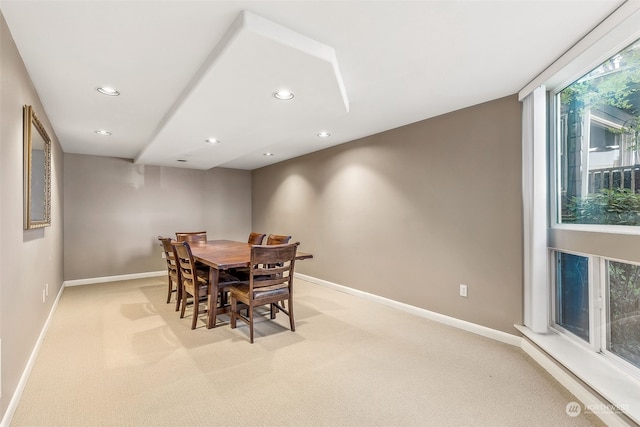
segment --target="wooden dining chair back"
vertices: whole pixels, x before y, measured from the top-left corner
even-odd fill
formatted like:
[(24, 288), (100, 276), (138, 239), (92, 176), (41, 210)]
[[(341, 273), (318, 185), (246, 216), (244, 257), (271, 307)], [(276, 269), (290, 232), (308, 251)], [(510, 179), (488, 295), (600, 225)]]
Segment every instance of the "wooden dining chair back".
[(190, 243), (203, 242), (207, 241), (207, 231), (199, 231), (197, 232), (176, 232), (176, 240), (179, 242), (186, 241)]
[(251, 232), (248, 239), (248, 243), (252, 245), (262, 245), (266, 234), (257, 233), (255, 232)]
[(290, 242), (291, 236), (282, 235), (270, 234), (267, 238), (266, 246), (267, 245), (275, 245), (286, 244)]
[[(267, 239), (267, 245), (273, 245), (286, 244), (290, 242), (291, 236), (285, 235), (269, 234), (268, 238)], [(284, 299), (281, 303), (281, 304), (284, 308), (285, 304), (285, 300)], [(277, 313), (277, 308), (276, 311)]]
[(193, 316), (191, 329), (195, 329), (200, 311), (200, 301), (203, 297), (208, 296), (209, 282), (207, 272), (196, 268), (191, 249), (188, 241), (172, 242), (180, 272), (180, 276), (182, 287), (182, 301), (181, 305), (180, 318), (184, 317), (188, 297), (191, 296), (193, 300)]
[[(270, 305), (270, 318), (275, 319), (277, 311), (281, 311), (289, 316), (290, 330), (295, 332), (295, 325), (293, 309), (293, 278), (296, 253), (300, 242), (278, 245), (256, 245), (251, 248), (249, 282), (230, 286), (231, 312), (231, 329), (236, 328), (238, 318), (249, 325), (250, 342), (254, 343), (254, 324), (255, 308), (264, 305)], [(283, 306), (280, 301), (288, 300), (288, 310)], [(247, 317), (240, 312), (247, 308)]]
[[(231, 274), (237, 277), (241, 280), (248, 280), (249, 274), (249, 267), (237, 267), (230, 270)], [(248, 244), (253, 245), (262, 245), (266, 234), (257, 233), (255, 232), (251, 232), (248, 238)]]
[(172, 294), (176, 292), (176, 306), (175, 310), (178, 311), (182, 298), (182, 288), (180, 276), (180, 270), (177, 261), (174, 249), (172, 245), (172, 239), (158, 236), (158, 240), (160, 240), (163, 248), (167, 265), (168, 281), (168, 285), (167, 304), (170, 303)]

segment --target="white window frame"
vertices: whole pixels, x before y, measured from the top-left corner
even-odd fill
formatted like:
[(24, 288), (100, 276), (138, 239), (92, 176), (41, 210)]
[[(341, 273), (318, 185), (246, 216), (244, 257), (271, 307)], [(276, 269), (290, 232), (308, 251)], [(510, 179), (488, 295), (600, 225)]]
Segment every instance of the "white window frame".
[[(551, 291), (551, 320), (550, 327), (557, 332), (565, 335), (577, 344), (583, 346), (587, 349), (597, 352), (601, 349), (601, 312), (599, 308), (600, 291), (597, 278), (600, 274), (600, 264), (595, 256), (590, 254), (554, 248), (549, 248), (550, 263)], [(586, 341), (557, 323), (557, 253), (569, 254), (583, 257), (587, 259), (588, 265), (589, 319), (589, 340)]]
[[(634, 265), (640, 265), (640, 263), (606, 257), (601, 257), (590, 254), (554, 248), (549, 248), (549, 260), (551, 283), (551, 312), (550, 326), (551, 330), (557, 333), (562, 334), (577, 345), (581, 346), (596, 353), (601, 353), (614, 364), (623, 369), (630, 375), (640, 380), (640, 368), (630, 363), (608, 349), (609, 337), (609, 296), (608, 265), (609, 261)], [(584, 340), (557, 323), (557, 257), (558, 253), (563, 253), (585, 257), (588, 261), (589, 293), (589, 342)]]
[[(623, 234), (640, 235), (640, 226), (611, 225), (603, 224), (572, 224), (560, 222), (561, 210), (560, 202), (561, 188), (561, 181), (560, 176), (566, 172), (561, 169), (561, 151), (563, 147), (555, 142), (561, 138), (560, 133), (565, 131), (559, 125), (560, 117), (558, 113), (559, 107), (559, 102), (557, 96), (566, 86), (562, 86), (549, 91), (548, 96), (548, 102), (549, 118), (548, 122), (549, 132), (549, 168), (554, 168), (555, 173), (548, 177), (550, 184), (549, 200), (550, 206), (549, 213), (553, 212), (553, 217), (549, 216), (549, 224), (552, 229), (562, 229), (579, 231), (598, 232), (617, 234)], [(588, 165), (589, 148), (589, 138), (588, 136), (583, 140), (582, 161), (582, 165)], [(590, 129), (591, 114), (589, 111), (588, 118), (583, 118), (585, 129)], [(583, 193), (588, 187), (588, 175), (584, 174), (581, 178), (583, 182)], [(626, 45), (616, 49), (616, 52), (626, 47)], [(639, 31), (636, 39), (640, 39), (640, 31)], [(595, 120), (599, 123), (605, 123), (600, 120)]]
[[(519, 99), (526, 101), (523, 117), (523, 169), (524, 255), (524, 326), (515, 325), (526, 337), (577, 377), (610, 402), (622, 409), (623, 413), (634, 421), (640, 424), (640, 381), (631, 376), (604, 352), (597, 352), (575, 342), (551, 327), (551, 312), (552, 283), (551, 269), (547, 266), (540, 268), (542, 258), (549, 265), (548, 245), (540, 245), (540, 233), (547, 235), (547, 228), (541, 231), (539, 225), (544, 217), (548, 228), (563, 231), (586, 231), (594, 233), (638, 234), (638, 227), (560, 224), (556, 224), (556, 218), (551, 218), (557, 207), (555, 174), (546, 189), (548, 208), (546, 203), (538, 203), (536, 180), (548, 178), (547, 169), (541, 174), (539, 160), (534, 161), (541, 147), (531, 142), (540, 140), (535, 136), (544, 123), (550, 122), (551, 136), (555, 130), (555, 120), (548, 120), (552, 116), (549, 110), (534, 108), (533, 116), (527, 105), (540, 106), (540, 102), (530, 102), (541, 98), (540, 92), (547, 87), (553, 92), (558, 91), (596, 67), (640, 37), (640, 0), (631, 0), (625, 2), (605, 20), (519, 92)], [(590, 294), (603, 296), (604, 254), (594, 254), (594, 265), (598, 264), (599, 280), (592, 280), (600, 288)], [(597, 333), (593, 340), (602, 342), (604, 328), (597, 326), (589, 329)], [(551, 161), (549, 167), (557, 167), (555, 150), (550, 150), (548, 157)], [(607, 419), (612, 423), (619, 422), (615, 415)], [(562, 377), (562, 372), (557, 370), (557, 378)], [(603, 316), (596, 316), (602, 325)], [(553, 106), (554, 102), (547, 102), (548, 108)], [(527, 123), (528, 115), (534, 117)]]

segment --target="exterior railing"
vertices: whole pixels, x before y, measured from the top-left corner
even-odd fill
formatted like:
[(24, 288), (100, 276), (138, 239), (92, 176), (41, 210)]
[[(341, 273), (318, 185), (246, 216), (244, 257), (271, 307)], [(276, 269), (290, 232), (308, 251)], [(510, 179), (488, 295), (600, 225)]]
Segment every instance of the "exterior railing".
[(634, 193), (640, 193), (640, 164), (608, 168), (596, 169), (589, 171), (588, 179), (589, 193), (596, 193), (602, 189), (607, 189), (622, 188), (631, 190)]

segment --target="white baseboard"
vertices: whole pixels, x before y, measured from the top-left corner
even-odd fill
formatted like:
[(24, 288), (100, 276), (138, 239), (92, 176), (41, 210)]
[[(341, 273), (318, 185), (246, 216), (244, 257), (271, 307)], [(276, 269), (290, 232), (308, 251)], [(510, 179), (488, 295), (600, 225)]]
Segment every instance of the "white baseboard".
[(29, 377), (34, 365), (43, 341), (57, 307), (59, 301), (64, 290), (64, 284), (60, 288), (46, 321), (45, 322), (20, 379), (18, 384), (0, 424), (0, 427), (9, 427), (14, 414), (16, 410)]
[(403, 303), (373, 294), (330, 282), (310, 276), (294, 272), (294, 276), (302, 280), (333, 289), (342, 292), (367, 299), (374, 302), (382, 304), (428, 319), (451, 326), (515, 346), (521, 346), (521, 337), (455, 318)]
[[(302, 280), (382, 304), (425, 318), (483, 336), (502, 342), (520, 347), (559, 382), (571, 392), (585, 405), (597, 405), (602, 402), (588, 389), (561, 368), (544, 353), (526, 340), (520, 337), (427, 310), (327, 281), (295, 272), (295, 277)], [(167, 275), (166, 271), (151, 272), (95, 278), (65, 281), (61, 287), (52, 306), (52, 308), (40, 334), (3, 418), (0, 423), (0, 427), (9, 427), (33, 367), (40, 348), (65, 287), (119, 281)], [(616, 426), (629, 426), (617, 415), (597, 414), (607, 425)]]
[(640, 417), (640, 397), (638, 393), (638, 379), (602, 354), (591, 351), (580, 344), (552, 330), (542, 334), (533, 332), (525, 326), (514, 325), (524, 335), (522, 349), (579, 399), (584, 403), (584, 411), (588, 410), (603, 420), (607, 425), (614, 426), (636, 425)]
[(613, 410), (609, 410), (609, 406), (616, 406), (606, 404), (589, 388), (577, 380), (560, 366), (545, 352), (534, 345), (526, 339), (522, 339), (521, 348), (537, 363), (551, 375), (577, 398), (582, 403), (584, 408), (605, 408), (605, 410), (592, 410), (592, 412), (608, 426), (613, 427), (628, 427), (631, 425), (624, 420)]
[[(294, 276), (302, 280), (382, 304), (438, 322), (509, 344), (519, 347), (569, 391), (582, 403), (584, 408), (598, 408), (603, 406), (602, 402), (593, 391), (564, 370), (547, 354), (530, 343), (527, 339), (451, 317), (358, 290), (295, 272)], [(627, 427), (631, 425), (615, 413), (608, 411), (597, 412), (591, 411), (608, 426)]]
[(38, 353), (58, 304), (65, 287), (118, 281), (152, 277), (159, 277), (167, 274), (166, 270), (161, 271), (141, 273), (104, 277), (65, 281), (60, 288), (47, 319), (36, 342), (29, 359), (7, 409), (0, 423), (0, 427), (9, 427), (10, 424), (36, 360)]
[(118, 281), (129, 280), (167, 275), (166, 269), (161, 271), (129, 274), (114, 276), (100, 277), (84, 279), (70, 280), (64, 282), (64, 286), (77, 286), (90, 284), (94, 284)]

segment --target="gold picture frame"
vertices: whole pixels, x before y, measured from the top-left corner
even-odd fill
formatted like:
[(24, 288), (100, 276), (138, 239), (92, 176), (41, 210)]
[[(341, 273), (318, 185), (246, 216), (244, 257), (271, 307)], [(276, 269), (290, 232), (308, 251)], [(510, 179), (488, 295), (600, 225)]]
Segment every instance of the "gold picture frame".
[(27, 230), (51, 226), (51, 141), (45, 129), (30, 105), (25, 105), (23, 109), (24, 126), (23, 131), (24, 159), (24, 229)]

